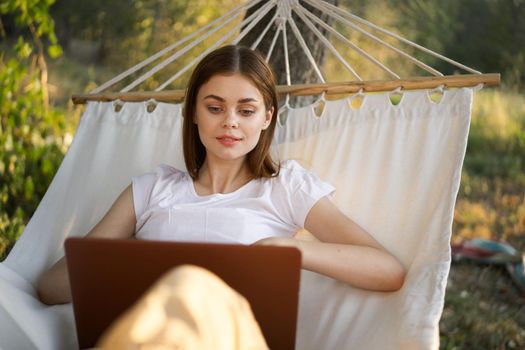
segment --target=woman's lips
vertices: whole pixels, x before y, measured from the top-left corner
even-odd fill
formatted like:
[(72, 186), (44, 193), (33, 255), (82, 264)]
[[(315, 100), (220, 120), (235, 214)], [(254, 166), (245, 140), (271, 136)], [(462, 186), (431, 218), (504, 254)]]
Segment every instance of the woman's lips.
[(238, 138), (230, 135), (225, 135), (223, 136), (217, 137), (217, 140), (222, 144), (226, 146), (232, 146), (236, 144), (242, 140), (242, 138)]

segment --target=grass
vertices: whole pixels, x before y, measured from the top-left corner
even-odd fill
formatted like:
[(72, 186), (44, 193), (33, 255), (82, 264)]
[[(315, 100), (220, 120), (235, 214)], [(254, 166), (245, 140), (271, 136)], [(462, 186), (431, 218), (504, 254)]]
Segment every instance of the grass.
[[(523, 172), (525, 151), (525, 96), (488, 90), (477, 93), (473, 109), (473, 117), (460, 190), (456, 204), (452, 238), (453, 243), (475, 238), (481, 238), (507, 242), (520, 251), (525, 252), (525, 176)], [(525, 349), (525, 297), (515, 285), (504, 266), (486, 266), (463, 262), (452, 264), (449, 276), (443, 314), (440, 323), (441, 349)]]
[(449, 277), (445, 301), (445, 306), (440, 323), (441, 343), (441, 349), (451, 350), (456, 349), (525, 349), (525, 301), (513, 284), (506, 270), (500, 266), (478, 266), (467, 263), (459, 263), (452, 266)]
[[(525, 297), (515, 285), (504, 266), (486, 266), (460, 262), (452, 265), (448, 281), (444, 310), (440, 324), (441, 338), (441, 349), (525, 349)], [(482, 238), (508, 242), (518, 250), (525, 251), (525, 186), (518, 181), (491, 180), (484, 178), (471, 178), (462, 180), (469, 185), (464, 184), (456, 205), (452, 242), (456, 242), (474, 238)], [(464, 190), (470, 186), (474, 189), (467, 195)]]
[[(452, 264), (447, 287), (445, 306), (440, 324), (441, 340), (441, 349), (525, 349), (525, 297), (515, 285), (504, 266), (477, 265), (472, 263), (459, 262)], [(521, 179), (493, 179), (465, 174), (462, 179), (462, 186), (456, 205), (452, 241), (456, 243), (473, 238), (481, 238), (507, 242), (520, 251), (525, 251), (525, 185)]]

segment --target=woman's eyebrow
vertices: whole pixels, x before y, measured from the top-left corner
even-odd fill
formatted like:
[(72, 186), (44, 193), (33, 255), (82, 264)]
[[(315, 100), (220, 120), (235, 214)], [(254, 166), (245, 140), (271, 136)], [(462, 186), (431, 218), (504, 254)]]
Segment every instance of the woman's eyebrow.
[(209, 98), (217, 100), (222, 102), (226, 102), (224, 101), (226, 100), (216, 95), (208, 95), (203, 98), (205, 99), (209, 99)]
[[(211, 94), (206, 96), (205, 95), (204, 99), (213, 99), (217, 100), (221, 102), (225, 102), (226, 101), (225, 99), (221, 97), (216, 95)], [(258, 100), (254, 98), (248, 97), (250, 98), (243, 98), (238, 100), (238, 104), (239, 103), (258, 102)]]
[(240, 103), (254, 102), (258, 102), (258, 100), (254, 98), (244, 98), (237, 101)]

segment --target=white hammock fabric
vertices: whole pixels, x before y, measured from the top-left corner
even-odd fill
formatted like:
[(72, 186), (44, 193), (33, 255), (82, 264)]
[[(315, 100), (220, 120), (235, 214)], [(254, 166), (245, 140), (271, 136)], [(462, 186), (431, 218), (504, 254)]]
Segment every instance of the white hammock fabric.
[[(405, 286), (397, 293), (381, 293), (362, 291), (310, 272), (304, 272), (302, 277), (297, 349), (438, 349), (438, 325), (443, 306), (445, 289), (450, 263), (449, 244), (455, 199), (458, 191), (470, 120), (472, 89), (445, 90), (440, 103), (431, 102), (427, 91), (405, 92), (399, 105), (391, 105), (388, 94), (366, 95), (360, 109), (351, 109), (350, 98), (326, 102), (322, 117), (316, 118), (313, 106), (287, 110), (286, 122), (277, 128), (275, 148), (281, 159), (295, 159), (337, 187), (336, 202), (348, 215), (374, 235), (382, 244), (399, 257), (408, 270)], [(48, 307), (37, 301), (33, 287), (40, 273), (63, 255), (62, 244), (66, 237), (83, 235), (102, 217), (117, 196), (130, 182), (131, 177), (152, 170), (161, 162), (184, 169), (181, 148), (181, 105), (159, 103), (152, 113), (147, 112), (147, 102), (125, 103), (117, 114), (112, 102), (90, 102), (79, 125), (75, 138), (55, 178), (22, 236), (8, 257), (0, 266), (0, 349), (71, 349), (77, 347), (71, 305)]]

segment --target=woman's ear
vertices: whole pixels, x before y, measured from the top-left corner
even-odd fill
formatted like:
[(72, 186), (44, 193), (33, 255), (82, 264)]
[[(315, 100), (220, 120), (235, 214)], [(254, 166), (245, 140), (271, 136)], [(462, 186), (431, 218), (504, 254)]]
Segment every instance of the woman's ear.
[(274, 108), (273, 107), (267, 111), (266, 112), (266, 119), (263, 125), (263, 128), (261, 129), (266, 130), (268, 128), (271, 123), (273, 115)]

